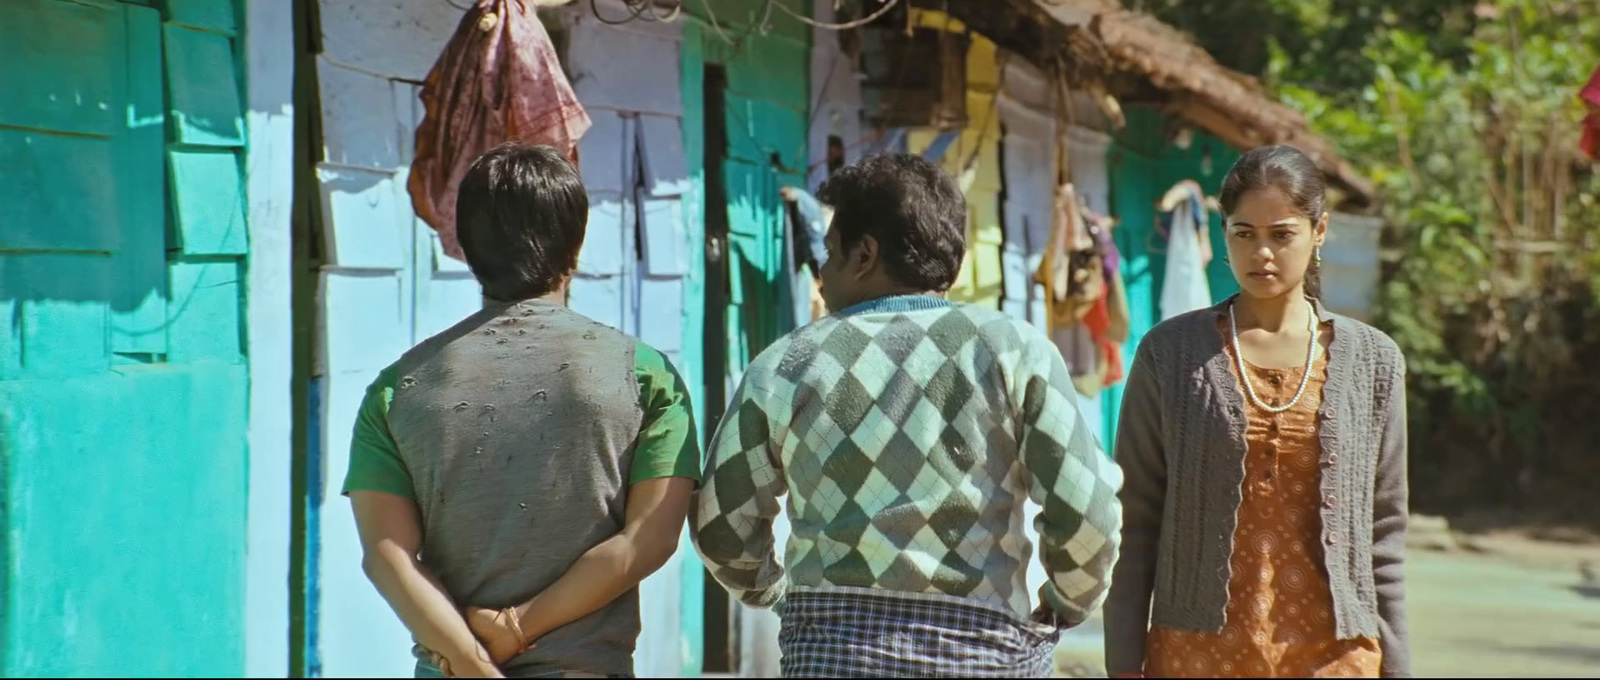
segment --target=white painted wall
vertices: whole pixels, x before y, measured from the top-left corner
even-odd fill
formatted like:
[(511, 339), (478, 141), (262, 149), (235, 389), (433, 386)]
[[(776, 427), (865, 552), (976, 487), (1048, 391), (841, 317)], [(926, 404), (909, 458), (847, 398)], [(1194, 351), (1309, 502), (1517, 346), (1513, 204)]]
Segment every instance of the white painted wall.
[[(844, 141), (846, 165), (859, 160), (863, 149), (862, 140), (864, 132), (861, 81), (857, 63), (842, 51), (838, 31), (813, 28), (811, 55), (811, 95), (812, 109), (810, 113), (808, 186), (814, 192), (827, 176), (827, 143), (830, 135), (838, 136)], [(813, 16), (823, 22), (835, 22), (834, 0), (813, 0)]]
[(317, 164), (328, 263), (320, 273), (319, 342), (314, 373), (322, 378), (323, 400), (321, 448), (324, 460), (321, 517), (319, 630), (318, 651), (324, 676), (333, 677), (410, 677), (414, 670), (410, 635), (361, 572), (359, 544), (349, 506), (339, 493), (348, 465), (350, 427), (366, 387), (382, 369), (415, 343), (476, 310), (481, 303), (476, 282), (449, 262), (437, 262), (433, 233), (415, 217), (405, 186), (416, 122), (420, 119), (419, 84), (454, 31), (462, 12), (446, 3), (427, 0), (319, 0), (322, 54), (316, 60), (324, 154)]
[(285, 58), (294, 43), (291, 5), (281, 0), (249, 0), (243, 4), (247, 125), (246, 186), (250, 246), (248, 258), (247, 316), (250, 387), (249, 410), (249, 488), (245, 594), (245, 674), (250, 677), (287, 677), (289, 654), (292, 414), (292, 251), (291, 209), (293, 194), (293, 59)]
[[(598, 22), (584, 1), (557, 14), (571, 37), (565, 60), (576, 93), (594, 123), (579, 145), (580, 168), (591, 197), (591, 218), (570, 301), (572, 309), (637, 336), (667, 356), (681, 371), (685, 361), (686, 280), (690, 254), (687, 196), (690, 189), (683, 144), (681, 70), (682, 23), (633, 22), (617, 27)], [(682, 591), (688, 564), (698, 562), (685, 531), (676, 555), (640, 587), (641, 634), (635, 656), (635, 672), (642, 677), (677, 677), (691, 662), (688, 635), (700, 635), (699, 630), (685, 632)], [(609, 17), (625, 16), (626, 8), (614, 0), (602, 0), (600, 9)]]
[[(1064, 125), (1068, 153), (1068, 174), (1078, 195), (1096, 212), (1109, 213), (1109, 179), (1106, 154), (1111, 137), (1089, 126), (1105, 125), (1090, 99), (1080, 94), (1069, 95), (1070, 112), (1060, 112), (1059, 97), (1048, 74), (1018, 57), (1006, 61), (999, 102), (1003, 132), (1005, 202), (1002, 210), (1005, 235), (1002, 258), (1005, 285), (1001, 308), (1018, 318), (1024, 318), (1042, 331), (1049, 331), (1044, 288), (1031, 279), (1042, 261), (1052, 226), (1057, 163), (1057, 131)], [(1098, 397), (1079, 401), (1093, 434), (1101, 439), (1101, 403)], [(1035, 589), (1047, 576), (1036, 558), (1028, 566), (1028, 584)], [(1038, 536), (1030, 521), (1025, 527), (1028, 537), (1037, 544)], [(1038, 511), (1030, 503), (1030, 512)]]
[[(329, 265), (322, 270), (321, 344), (316, 372), (324, 378), (324, 498), (321, 553), (320, 654), (324, 676), (411, 676), (410, 636), (361, 573), (359, 545), (348, 504), (338, 495), (348, 464), (350, 427), (367, 384), (406, 349), (479, 309), (481, 293), (464, 264), (445, 256), (433, 231), (414, 215), (406, 188), (415, 128), (422, 118), (419, 85), (456, 27), (462, 12), (439, 0), (320, 0), (324, 52), (317, 58), (325, 155), (318, 164)], [(681, 24), (631, 24), (619, 28), (598, 24), (585, 3), (561, 10), (555, 18), (572, 32), (567, 60), (575, 89), (595, 123), (580, 145), (580, 167), (591, 194), (590, 225), (571, 299), (573, 309), (641, 337), (681, 366), (683, 359), (683, 278), (687, 272), (687, 214), (680, 198), (690, 189), (682, 149), (680, 67)], [(641, 588), (642, 633), (635, 659), (641, 676), (677, 676), (687, 664), (689, 652), (682, 631), (681, 583), (692, 548), (685, 548)], [(616, 17), (626, 9), (612, 0), (603, 0), (601, 9)], [(643, 221), (643, 242), (635, 236), (635, 219)]]

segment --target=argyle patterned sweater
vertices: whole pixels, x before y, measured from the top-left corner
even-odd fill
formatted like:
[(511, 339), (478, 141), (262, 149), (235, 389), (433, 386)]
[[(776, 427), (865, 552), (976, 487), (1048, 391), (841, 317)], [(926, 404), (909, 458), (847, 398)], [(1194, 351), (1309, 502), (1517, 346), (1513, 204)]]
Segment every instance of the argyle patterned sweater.
[[(805, 326), (767, 349), (750, 365), (714, 437), (690, 521), (695, 542), (715, 578), (748, 606), (773, 607), (788, 593), (854, 593), (946, 599), (996, 610), (1026, 621), (1032, 611), (1025, 575), (1033, 548), (1024, 531), (1024, 499), (1038, 503), (1039, 556), (1049, 578), (1039, 593), (1062, 624), (1084, 621), (1104, 599), (1119, 543), (1121, 469), (1106, 456), (1087, 428), (1060, 352), (1038, 330), (994, 310), (919, 295), (872, 300)], [(772, 525), (786, 493), (792, 533), (783, 568), (775, 558)]]

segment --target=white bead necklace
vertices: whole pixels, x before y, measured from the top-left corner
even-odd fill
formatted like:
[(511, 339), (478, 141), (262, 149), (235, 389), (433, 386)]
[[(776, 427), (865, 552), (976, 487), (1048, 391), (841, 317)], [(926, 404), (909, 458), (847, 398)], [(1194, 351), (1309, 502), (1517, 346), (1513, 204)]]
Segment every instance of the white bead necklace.
[(1318, 341), (1317, 325), (1318, 320), (1315, 308), (1308, 300), (1308, 333), (1310, 337), (1307, 352), (1306, 366), (1298, 389), (1293, 398), (1286, 404), (1280, 407), (1267, 405), (1259, 399), (1251, 383), (1239, 339), (1233, 303), (1229, 305), (1229, 317), (1231, 337), (1239, 369), (1239, 375), (1249, 399), (1258, 407), (1272, 413), (1282, 413), (1291, 409), (1302, 397), (1307, 387), (1311, 373)]

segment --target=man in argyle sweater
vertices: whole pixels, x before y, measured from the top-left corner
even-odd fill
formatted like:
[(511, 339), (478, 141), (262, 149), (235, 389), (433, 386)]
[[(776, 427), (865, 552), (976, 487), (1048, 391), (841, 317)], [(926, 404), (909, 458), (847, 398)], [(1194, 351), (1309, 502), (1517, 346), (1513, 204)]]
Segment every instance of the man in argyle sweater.
[[(1048, 677), (1059, 630), (1083, 622), (1104, 600), (1119, 541), (1121, 470), (1106, 457), (1086, 426), (1062, 357), (1042, 333), (993, 309), (952, 303), (943, 298), (961, 270), (966, 204), (951, 177), (914, 155), (884, 155), (837, 172), (818, 195), (835, 209), (821, 275), (831, 315), (783, 338), (751, 363), (713, 440), (690, 522), (696, 543), (716, 579), (748, 606), (779, 608), (783, 672), (787, 677)], [(1025, 580), (1033, 547), (1023, 530), (1026, 499), (1038, 502), (1039, 557), (1049, 577), (1034, 609)], [(786, 493), (793, 532), (782, 567), (776, 559), (772, 525)]]

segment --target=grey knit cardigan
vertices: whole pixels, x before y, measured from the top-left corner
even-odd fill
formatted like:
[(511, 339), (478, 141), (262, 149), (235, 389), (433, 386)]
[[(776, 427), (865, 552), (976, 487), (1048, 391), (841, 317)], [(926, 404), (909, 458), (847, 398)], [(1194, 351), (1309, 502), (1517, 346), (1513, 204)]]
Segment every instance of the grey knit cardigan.
[[(1123, 545), (1105, 608), (1107, 670), (1111, 675), (1143, 672), (1147, 632), (1151, 623), (1179, 630), (1220, 632), (1224, 624), (1246, 448), (1246, 406), (1217, 323), (1227, 312), (1231, 299), (1215, 307), (1186, 314), (1156, 325), (1140, 343), (1127, 381), (1114, 453), (1126, 476), (1120, 496), (1124, 511)], [(1409, 676), (1403, 569), (1408, 517), (1407, 442), (1403, 354), (1388, 336), (1362, 322), (1330, 313), (1314, 300), (1319, 316), (1333, 328), (1319, 418), (1322, 468), (1322, 540), (1339, 638), (1374, 637), (1382, 643), (1384, 677)]]

